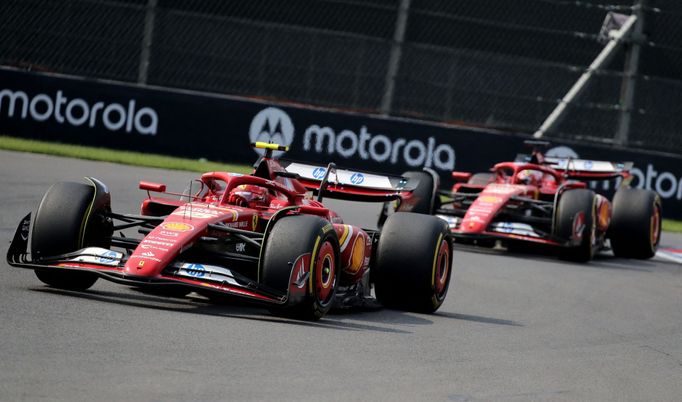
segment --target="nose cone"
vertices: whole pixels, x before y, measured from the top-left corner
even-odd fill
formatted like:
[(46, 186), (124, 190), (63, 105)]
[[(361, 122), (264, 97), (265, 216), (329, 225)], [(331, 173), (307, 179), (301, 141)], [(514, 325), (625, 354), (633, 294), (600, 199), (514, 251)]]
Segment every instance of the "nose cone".
[(485, 228), (485, 226), (482, 222), (471, 220), (467, 220), (465, 219), (460, 227), (461, 232), (472, 233), (478, 233), (482, 232)]

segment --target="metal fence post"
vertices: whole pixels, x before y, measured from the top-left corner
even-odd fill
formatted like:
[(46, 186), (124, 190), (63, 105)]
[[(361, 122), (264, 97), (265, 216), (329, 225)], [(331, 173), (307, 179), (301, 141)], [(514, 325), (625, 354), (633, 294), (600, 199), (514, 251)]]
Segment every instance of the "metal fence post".
[(156, 11), (158, 0), (148, 0), (146, 7), (144, 28), (140, 56), (140, 61), (138, 73), (138, 83), (143, 84), (147, 83), (151, 49)]
[(637, 16), (631, 15), (617, 32), (612, 33), (610, 41), (593, 61), (587, 69), (575, 83), (563, 98), (559, 102), (557, 106), (545, 120), (540, 127), (534, 134), (534, 138), (542, 138), (546, 133), (550, 132), (558, 126), (565, 117), (569, 105), (575, 101), (586, 89), (593, 75), (610, 61), (615, 55), (619, 47), (630, 34), (637, 20)]
[(620, 107), (620, 111), (618, 127), (615, 138), (615, 143), (624, 146), (628, 145), (629, 140), (629, 136), (634, 106), (635, 93), (639, 69), (641, 49), (641, 41), (643, 32), (645, 8), (649, 0), (636, 0), (633, 8), (637, 21), (633, 30), (632, 40), (626, 51), (626, 59), (624, 69), (624, 75), (621, 88)]
[(384, 92), (380, 107), (380, 112), (385, 115), (390, 114), (392, 106), (395, 89), (395, 81), (398, 73), (400, 61), (402, 54), (402, 47), (404, 41), (411, 0), (401, 0), (398, 10), (395, 29), (389, 59), (387, 71), (385, 79)]

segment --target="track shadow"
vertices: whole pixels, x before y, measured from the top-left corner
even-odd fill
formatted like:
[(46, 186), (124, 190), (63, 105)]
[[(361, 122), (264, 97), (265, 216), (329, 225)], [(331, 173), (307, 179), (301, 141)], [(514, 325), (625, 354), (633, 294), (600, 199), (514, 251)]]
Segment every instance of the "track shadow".
[(462, 251), (478, 254), (499, 256), (507, 258), (511, 258), (536, 261), (554, 265), (565, 265), (579, 266), (588, 268), (643, 272), (653, 272), (665, 265), (665, 261), (651, 259), (647, 260), (617, 258), (608, 251), (602, 251), (596, 254), (591, 261), (583, 263), (566, 260), (560, 258), (555, 248), (541, 245), (529, 244), (508, 248), (489, 248), (471, 245), (456, 244), (456, 249)]
[[(29, 288), (32, 291), (79, 298), (93, 301), (154, 310), (227, 318), (234, 318), (264, 322), (283, 323), (300, 326), (352, 331), (368, 331), (389, 333), (408, 334), (412, 332), (399, 329), (354, 322), (348, 322), (332, 315), (325, 316), (322, 320), (315, 322), (302, 321), (274, 316), (261, 306), (240, 302), (232, 304), (225, 303), (213, 304), (201, 297), (175, 298), (128, 292), (123, 293), (91, 289), (83, 292), (65, 290), (49, 287)], [(386, 321), (373, 321), (387, 324), (396, 323), (395, 319)], [(383, 314), (383, 311), (373, 314)], [(395, 314), (405, 314), (400, 311)], [(360, 314), (363, 318), (366, 314)], [(411, 318), (405, 321), (411, 322)], [(372, 313), (367, 313), (368, 317)]]
[(461, 320), (474, 322), (481, 323), (498, 325), (520, 327), (524, 327), (524, 325), (511, 320), (500, 319), (488, 317), (456, 313), (440, 312), (436, 312), (435, 315), (439, 317), (444, 317), (453, 319), (457, 320)]

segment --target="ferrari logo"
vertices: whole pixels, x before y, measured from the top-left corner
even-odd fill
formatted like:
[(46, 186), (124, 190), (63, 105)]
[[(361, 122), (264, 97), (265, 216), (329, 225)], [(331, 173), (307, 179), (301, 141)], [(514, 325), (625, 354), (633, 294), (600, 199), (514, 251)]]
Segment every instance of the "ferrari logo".
[(256, 214), (254, 214), (252, 220), (252, 230), (255, 231), (257, 227), (258, 221), (258, 215)]

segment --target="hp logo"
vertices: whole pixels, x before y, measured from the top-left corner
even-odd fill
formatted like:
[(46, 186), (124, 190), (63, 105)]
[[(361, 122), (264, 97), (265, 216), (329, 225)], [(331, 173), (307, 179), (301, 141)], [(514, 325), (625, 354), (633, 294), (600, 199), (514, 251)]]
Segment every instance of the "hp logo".
[(351, 183), (357, 185), (361, 184), (364, 180), (364, 175), (360, 173), (354, 173), (350, 178)]
[(315, 179), (322, 179), (324, 176), (326, 172), (326, 168), (320, 167), (318, 167), (313, 170), (312, 174)]

